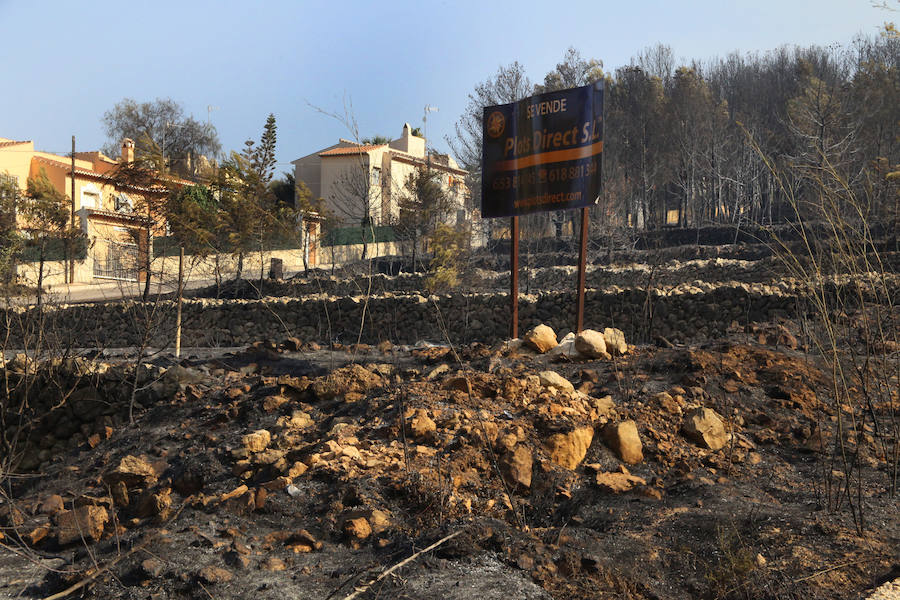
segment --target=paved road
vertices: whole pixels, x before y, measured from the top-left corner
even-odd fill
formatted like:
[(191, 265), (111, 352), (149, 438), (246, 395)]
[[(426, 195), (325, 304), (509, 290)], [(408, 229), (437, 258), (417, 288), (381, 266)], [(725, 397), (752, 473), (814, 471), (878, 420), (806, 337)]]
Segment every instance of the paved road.
[[(111, 301), (142, 296), (144, 288), (144, 283), (117, 281), (104, 281), (100, 283), (89, 283), (63, 284), (45, 287), (45, 301), (52, 303), (65, 303), (72, 304)], [(174, 293), (177, 288), (177, 282), (171, 281), (162, 282), (156, 281), (151, 281), (151, 295)], [(186, 291), (215, 285), (215, 279), (188, 279), (185, 283)], [(35, 294), (14, 298), (13, 303), (21, 305), (35, 303)], [(293, 276), (297, 272), (285, 272), (285, 278)]]
[[(46, 287), (44, 297), (46, 302), (72, 304), (111, 301), (140, 296), (143, 292), (144, 283), (117, 281), (109, 281), (95, 284), (64, 284)], [(177, 288), (177, 283), (151, 282), (151, 291), (153, 295), (175, 292)], [(190, 280), (185, 283), (185, 289), (193, 289), (213, 285), (215, 280)], [(36, 296), (33, 294), (15, 299), (14, 304), (27, 304), (34, 303)]]

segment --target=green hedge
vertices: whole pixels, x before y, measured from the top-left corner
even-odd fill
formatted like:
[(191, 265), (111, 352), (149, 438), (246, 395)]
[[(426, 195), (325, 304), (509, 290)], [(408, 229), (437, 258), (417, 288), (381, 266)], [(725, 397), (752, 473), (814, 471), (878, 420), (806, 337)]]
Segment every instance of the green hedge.
[[(66, 260), (66, 247), (65, 240), (54, 238), (50, 238), (45, 241), (44, 258), (45, 262)], [(41, 250), (37, 241), (29, 240), (25, 242), (17, 258), (20, 262), (27, 263), (39, 262)], [(78, 238), (73, 242), (75, 255), (75, 260), (84, 260), (87, 256), (87, 240), (84, 238)]]
[(326, 233), (322, 241), (322, 246), (346, 245), (359, 244), (363, 243), (363, 235), (366, 235), (366, 243), (375, 243), (392, 242), (396, 241), (396, 233), (393, 227), (389, 226), (383, 226), (367, 227), (357, 226), (355, 227), (336, 228)]
[[(327, 246), (361, 244), (365, 233), (367, 243), (380, 243), (397, 241), (397, 236), (393, 227), (389, 226), (364, 227), (353, 227), (337, 228), (326, 233), (322, 240), (322, 246)], [(264, 240), (264, 251), (289, 251), (302, 249), (302, 244), (299, 237), (291, 236), (273, 235)], [(173, 236), (162, 236), (153, 238), (153, 258), (179, 256), (179, 241)], [(234, 246), (225, 237), (216, 241), (216, 248), (219, 253), (232, 254), (235, 250)]]
[[(162, 236), (153, 238), (153, 258), (167, 257), (179, 256), (179, 242), (177, 238), (173, 236)], [(297, 237), (272, 235), (265, 239), (263, 243), (264, 251), (283, 251), (298, 250), (302, 248), (301, 242)], [(218, 239), (215, 245), (215, 249), (220, 253), (225, 254), (231, 254), (235, 252), (235, 246), (226, 239)], [(252, 247), (251, 251), (257, 249)]]

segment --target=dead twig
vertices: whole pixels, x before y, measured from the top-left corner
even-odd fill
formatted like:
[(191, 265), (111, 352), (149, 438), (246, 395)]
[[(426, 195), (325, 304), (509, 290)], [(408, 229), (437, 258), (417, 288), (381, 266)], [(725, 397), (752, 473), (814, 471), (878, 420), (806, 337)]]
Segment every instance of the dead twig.
[(856, 560), (838, 564), (828, 568), (818, 571), (806, 576), (794, 580), (794, 583), (797, 583), (812, 579), (830, 572), (850, 566), (883, 559), (883, 557), (871, 557), (869, 558)]
[(152, 535), (143, 542), (125, 553), (120, 555), (104, 564), (99, 566), (86, 577), (69, 587), (55, 594), (43, 598), (43, 600), (59, 600), (88, 585), (98, 578), (101, 575), (105, 573), (122, 560), (141, 550), (148, 545), (156, 536)]
[(417, 552), (386, 570), (381, 573), (378, 577), (359, 587), (355, 588), (354, 592), (344, 598), (344, 600), (352, 600), (397, 570), (415, 560), (420, 556), (433, 550), (462, 533), (461, 529), (446, 536), (429, 546)]
[[(156, 539), (160, 532), (158, 531), (152, 533), (142, 542), (125, 553), (117, 556), (104, 564), (98, 566), (94, 569), (89, 569), (87, 576), (69, 587), (57, 593), (42, 599), (43, 600), (59, 600), (66, 597), (80, 589), (85, 587), (94, 581), (124, 559), (146, 548), (150, 543)], [(173, 522), (180, 514), (185, 507), (193, 500), (193, 496), (189, 496), (182, 505), (167, 521), (167, 523)]]

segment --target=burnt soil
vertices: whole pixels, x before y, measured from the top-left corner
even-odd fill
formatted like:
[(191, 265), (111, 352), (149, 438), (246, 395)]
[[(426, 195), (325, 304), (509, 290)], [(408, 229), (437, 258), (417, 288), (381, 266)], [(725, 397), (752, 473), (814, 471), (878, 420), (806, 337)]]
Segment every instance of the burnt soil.
[[(361, 598), (425, 599), (502, 598), (859, 598), (883, 580), (898, 576), (900, 536), (897, 498), (889, 496), (890, 466), (877, 439), (859, 436), (861, 485), (845, 491), (831, 451), (839, 415), (820, 399), (828, 379), (803, 352), (738, 334), (701, 347), (633, 347), (623, 358), (555, 362), (531, 352), (476, 344), (460, 348), (355, 347), (328, 349), (260, 344), (227, 357), (182, 360), (172, 388), (140, 406), (133, 424), (123, 423), (71, 452), (56, 455), (34, 472), (6, 478), (0, 523), (0, 597), (44, 598), (84, 582), (69, 598), (346, 598), (359, 586)], [(684, 414), (698, 406), (713, 408), (727, 424), (730, 442), (716, 453), (689, 440), (681, 432)], [(78, 506), (102, 506), (110, 516), (99, 538), (59, 544), (59, 515)], [(545, 445), (548, 436), (588, 425), (596, 431), (585, 456), (573, 470), (553, 463)], [(603, 424), (634, 419), (643, 445), (643, 461), (626, 467), (604, 443)], [(108, 476), (127, 455), (151, 464), (154, 475), (128, 487), (129, 505), (113, 493)], [(525, 447), (534, 461), (530, 486), (518, 485), (501, 465), (514, 447)], [(578, 389), (569, 394), (543, 386), (533, 375), (547, 369), (557, 371)], [(597, 483), (597, 473), (625, 473), (637, 477), (628, 490), (614, 491)], [(363, 590), (366, 581), (454, 532), (455, 536)], [(264, 451), (248, 451), (243, 436), (264, 429), (272, 435)], [(610, 395), (614, 409), (602, 410), (597, 400)], [(873, 408), (885, 420), (896, 404)], [(859, 533), (850, 506), (865, 520)], [(61, 496), (63, 510), (51, 508), (53, 495)]]

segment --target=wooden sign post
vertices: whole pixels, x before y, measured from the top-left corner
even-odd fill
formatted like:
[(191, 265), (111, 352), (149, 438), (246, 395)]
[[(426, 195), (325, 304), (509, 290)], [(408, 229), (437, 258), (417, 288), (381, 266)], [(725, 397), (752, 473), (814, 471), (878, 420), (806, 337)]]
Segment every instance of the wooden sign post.
[(518, 305), (519, 251), (519, 217), (514, 215), (511, 219), (511, 225), (510, 229), (511, 239), (510, 276), (510, 291), (511, 311), (510, 336), (512, 340), (518, 337)]
[(581, 231), (578, 268), (577, 285), (576, 312), (576, 323), (575, 330), (576, 334), (581, 332), (584, 328), (585, 283), (586, 277), (586, 263), (588, 238), (589, 208), (584, 206), (581, 210)]

